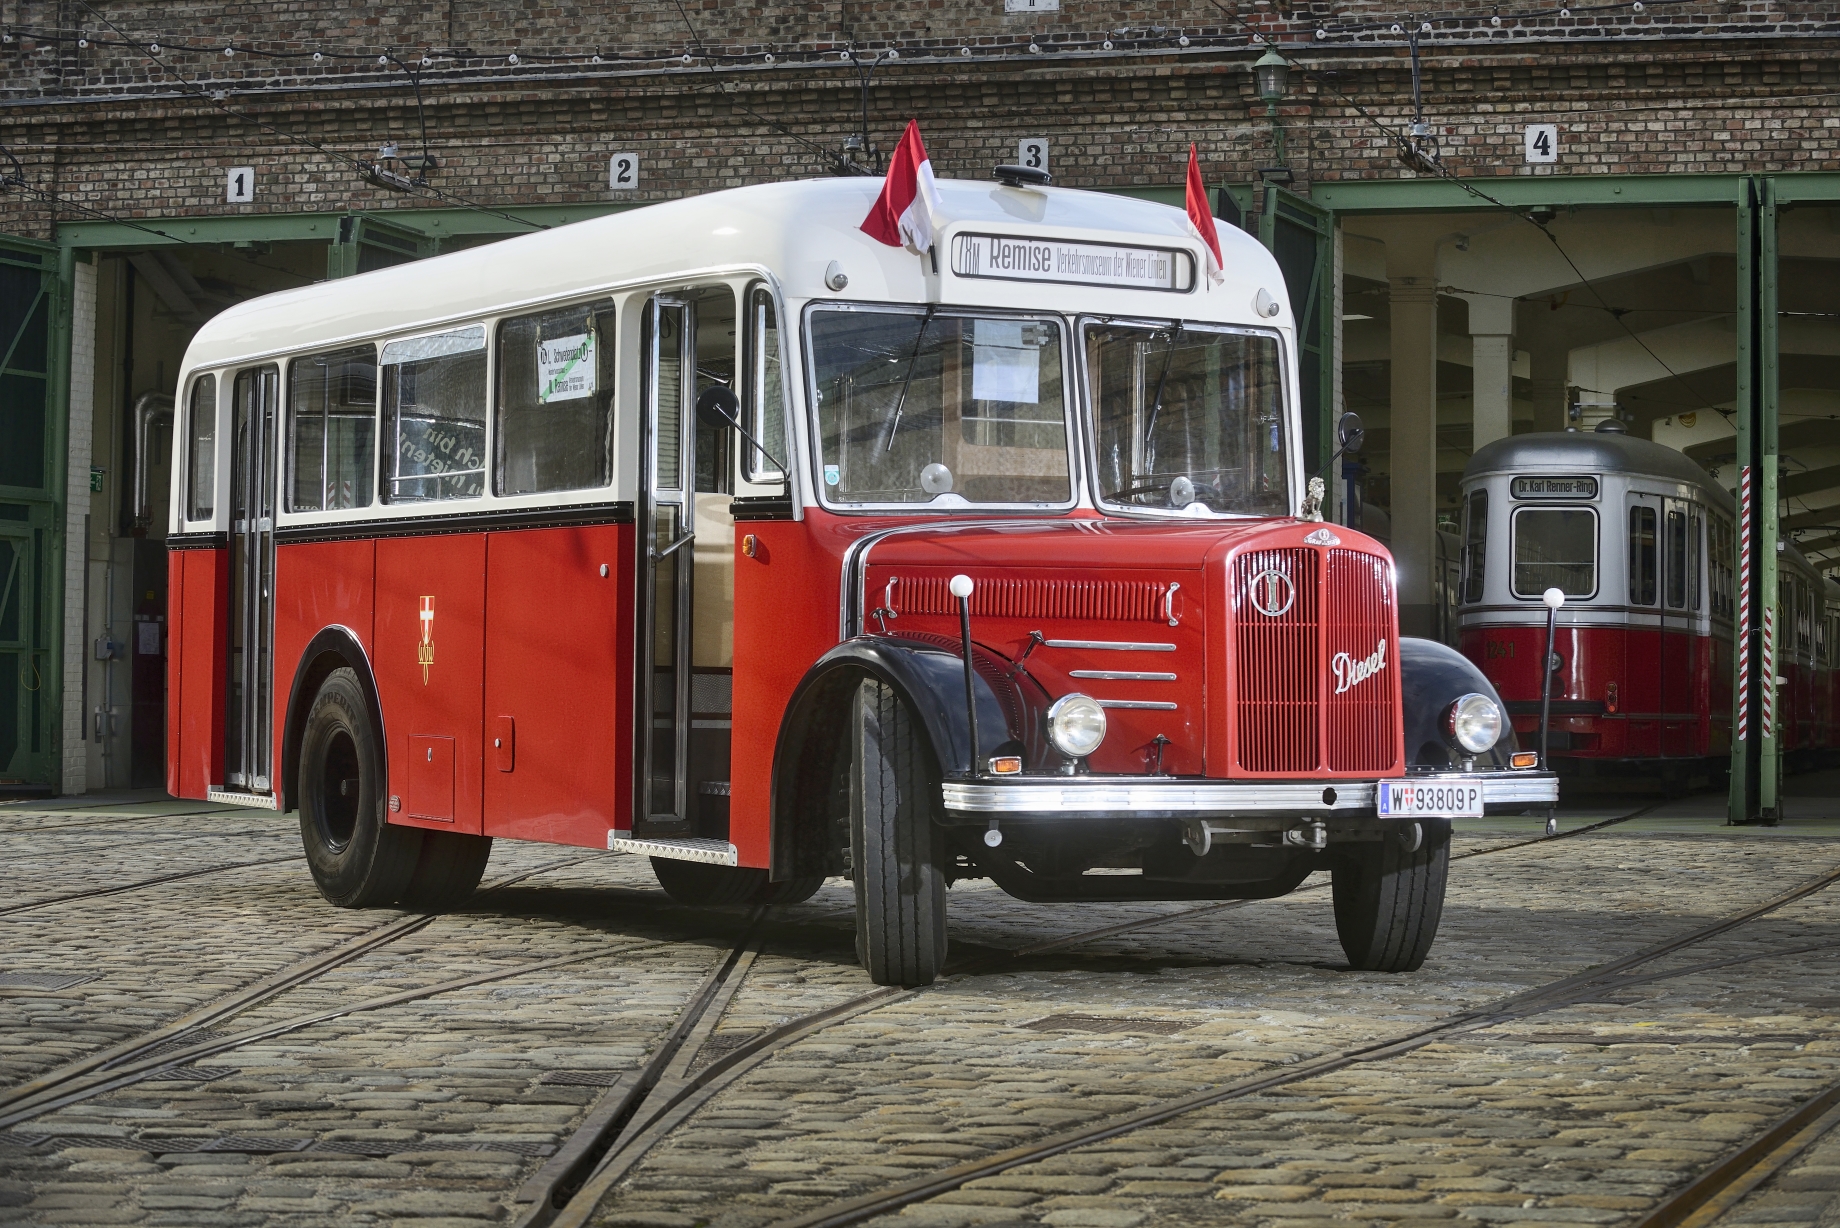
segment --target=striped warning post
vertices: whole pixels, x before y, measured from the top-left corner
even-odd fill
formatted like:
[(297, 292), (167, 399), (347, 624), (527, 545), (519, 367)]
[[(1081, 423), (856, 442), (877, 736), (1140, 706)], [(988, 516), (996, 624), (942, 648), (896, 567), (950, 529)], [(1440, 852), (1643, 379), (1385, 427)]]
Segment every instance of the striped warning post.
[(1736, 643), (1738, 647), (1737, 707), (1735, 739), (1741, 742), (1748, 737), (1748, 706), (1750, 671), (1751, 524), (1752, 470), (1749, 465), (1741, 468), (1739, 483), (1739, 531), (1738, 622)]
[(1772, 604), (1766, 603), (1762, 611), (1762, 649), (1759, 667), (1763, 684), (1761, 688), (1761, 714), (1762, 736), (1767, 739), (1774, 736), (1773, 723), (1773, 701), (1776, 690), (1776, 681), (1773, 658), (1773, 626), (1775, 610)]

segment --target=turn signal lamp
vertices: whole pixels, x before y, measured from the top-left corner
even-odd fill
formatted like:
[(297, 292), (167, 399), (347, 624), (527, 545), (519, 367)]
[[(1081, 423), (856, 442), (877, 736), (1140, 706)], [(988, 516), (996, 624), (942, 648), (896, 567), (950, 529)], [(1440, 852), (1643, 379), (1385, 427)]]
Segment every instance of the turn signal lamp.
[(989, 760), (989, 769), (994, 774), (1016, 774), (1021, 772), (1023, 764), (1021, 757), (995, 757)]
[(1510, 763), (1512, 768), (1518, 770), (1525, 770), (1535, 768), (1538, 764), (1538, 754), (1534, 752), (1516, 752), (1511, 757)]

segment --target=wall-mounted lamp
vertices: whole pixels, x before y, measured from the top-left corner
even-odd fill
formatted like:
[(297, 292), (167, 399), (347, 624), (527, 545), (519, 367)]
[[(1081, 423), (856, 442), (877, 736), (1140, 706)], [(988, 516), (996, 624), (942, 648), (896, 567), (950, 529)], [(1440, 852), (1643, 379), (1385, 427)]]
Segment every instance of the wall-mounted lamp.
[(1269, 46), (1266, 52), (1253, 66), (1256, 92), (1267, 108), (1267, 116), (1272, 125), (1275, 153), (1275, 169), (1284, 170), (1287, 164), (1284, 133), (1279, 117), (1278, 105), (1288, 94), (1288, 79), (1292, 65), (1277, 52), (1276, 46)]

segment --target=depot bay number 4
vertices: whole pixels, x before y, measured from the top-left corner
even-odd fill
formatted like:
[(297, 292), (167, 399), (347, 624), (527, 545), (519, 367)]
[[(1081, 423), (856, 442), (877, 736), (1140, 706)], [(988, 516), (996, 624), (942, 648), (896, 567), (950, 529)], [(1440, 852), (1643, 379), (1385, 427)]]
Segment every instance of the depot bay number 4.
[(1525, 161), (1530, 164), (1545, 163), (1556, 163), (1558, 155), (1558, 130), (1556, 125), (1550, 124), (1526, 125), (1524, 137)]

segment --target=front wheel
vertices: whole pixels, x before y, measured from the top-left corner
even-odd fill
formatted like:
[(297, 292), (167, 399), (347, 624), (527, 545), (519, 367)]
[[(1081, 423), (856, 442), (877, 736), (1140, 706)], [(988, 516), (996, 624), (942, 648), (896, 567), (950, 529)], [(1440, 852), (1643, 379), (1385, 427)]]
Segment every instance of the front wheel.
[(1421, 968), (1438, 930), (1446, 887), (1451, 827), (1447, 821), (1422, 820), (1376, 844), (1357, 844), (1332, 871), (1333, 906), (1338, 936), (1353, 970), (1407, 973)]
[(856, 897), (857, 943), (860, 961), (876, 984), (912, 987), (931, 984), (943, 965), (947, 945), (945, 883), (934, 822), (940, 796), (937, 774), (910, 712), (890, 686), (870, 678), (859, 686), (852, 721), (854, 759), (850, 793), (851, 865)]

